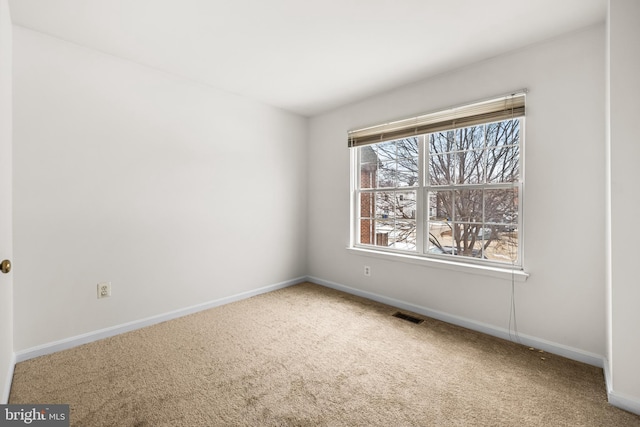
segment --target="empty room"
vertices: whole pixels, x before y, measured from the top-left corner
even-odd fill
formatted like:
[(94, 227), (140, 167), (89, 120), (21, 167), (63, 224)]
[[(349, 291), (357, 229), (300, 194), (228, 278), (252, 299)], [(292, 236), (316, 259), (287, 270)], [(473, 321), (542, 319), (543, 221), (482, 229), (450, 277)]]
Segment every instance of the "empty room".
[(633, 229), (640, 206), (640, 140), (634, 124), (640, 114), (640, 3), (636, 0), (396, 0), (298, 2), (291, 0), (0, 0), (0, 425), (171, 426), (640, 426), (640, 316)]

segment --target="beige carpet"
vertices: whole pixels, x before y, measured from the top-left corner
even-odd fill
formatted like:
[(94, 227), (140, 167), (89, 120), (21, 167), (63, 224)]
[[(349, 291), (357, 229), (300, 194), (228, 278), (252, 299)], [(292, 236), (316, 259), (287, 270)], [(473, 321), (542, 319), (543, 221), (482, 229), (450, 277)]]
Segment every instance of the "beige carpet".
[(418, 325), (393, 317), (394, 308), (311, 284), (302, 284), (17, 364), (9, 403), (70, 403), (72, 425), (92, 426), (640, 426), (640, 418), (607, 404), (602, 370), (433, 320)]

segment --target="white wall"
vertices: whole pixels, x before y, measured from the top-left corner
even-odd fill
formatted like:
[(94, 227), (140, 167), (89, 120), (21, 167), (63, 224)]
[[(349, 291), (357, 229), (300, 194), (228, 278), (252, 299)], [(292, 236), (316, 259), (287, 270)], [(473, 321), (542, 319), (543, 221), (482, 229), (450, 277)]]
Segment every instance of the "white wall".
[(640, 299), (640, 287), (638, 283), (638, 272), (637, 241), (634, 231), (640, 207), (638, 184), (640, 177), (638, 162), (640, 155), (640, 141), (637, 130), (640, 107), (638, 100), (640, 92), (640, 56), (638, 55), (640, 4), (637, 0), (611, 0), (609, 4), (608, 47), (609, 82), (608, 92), (609, 134), (608, 147), (610, 151), (610, 187), (609, 196), (611, 223), (609, 267), (608, 271), (610, 307), (608, 357), (611, 376), (612, 401), (635, 412), (640, 413), (640, 377), (638, 370), (640, 311), (637, 306)]
[[(14, 170), (15, 264), (20, 267), (15, 273), (15, 350), (21, 350), (297, 278), (306, 273), (306, 119), (243, 98), (55, 39), (17, 26), (14, 30), (14, 129), (15, 137)], [(113, 297), (97, 300), (96, 283), (111, 280)]]
[[(12, 190), (11, 186), (12, 174), (12, 162), (11, 158), (12, 146), (12, 27), (9, 9), (7, 0), (0, 0), (0, 260), (7, 259), (12, 259), (12, 226), (11, 222), (12, 210)], [(8, 392), (13, 370), (13, 283), (13, 273), (0, 274), (0, 404), (8, 401)]]
[[(349, 152), (346, 141), (347, 130), (503, 94), (528, 87), (525, 150), (526, 178), (524, 203), (525, 265), (531, 277), (524, 283), (516, 283), (517, 325), (521, 334), (560, 345), (596, 358), (605, 354), (604, 215), (604, 98), (605, 24), (417, 83), (313, 118), (310, 123), (309, 166), (309, 273), (326, 281), (405, 302), (502, 331), (509, 326), (511, 281), (358, 255), (346, 250), (349, 240)], [(363, 277), (364, 264), (372, 266), (372, 277)]]

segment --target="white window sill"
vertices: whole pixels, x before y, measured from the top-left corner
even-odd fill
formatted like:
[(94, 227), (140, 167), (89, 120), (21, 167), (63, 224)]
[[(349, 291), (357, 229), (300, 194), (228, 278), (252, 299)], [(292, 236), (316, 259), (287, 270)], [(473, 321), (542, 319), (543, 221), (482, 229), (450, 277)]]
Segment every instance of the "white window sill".
[(385, 252), (356, 247), (347, 247), (347, 250), (357, 255), (389, 260), (403, 262), (430, 267), (486, 276), (512, 281), (525, 282), (530, 275), (521, 269), (514, 269), (457, 262), (398, 253)]

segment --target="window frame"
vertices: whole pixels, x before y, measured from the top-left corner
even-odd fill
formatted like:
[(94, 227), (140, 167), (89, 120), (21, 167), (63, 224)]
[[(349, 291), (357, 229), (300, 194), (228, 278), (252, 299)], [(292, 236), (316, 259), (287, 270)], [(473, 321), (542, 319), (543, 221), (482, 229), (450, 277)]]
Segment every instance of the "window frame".
[[(515, 182), (495, 183), (465, 184), (454, 184), (443, 186), (432, 186), (429, 182), (429, 157), (428, 136), (437, 132), (426, 133), (414, 136), (418, 138), (418, 184), (410, 187), (398, 186), (387, 188), (361, 188), (360, 176), (361, 170), (361, 153), (364, 146), (358, 146), (351, 150), (351, 228), (349, 248), (364, 254), (390, 255), (410, 260), (414, 262), (418, 260), (435, 261), (440, 264), (475, 267), (494, 272), (507, 271), (511, 272), (519, 271), (526, 280), (524, 269), (524, 194), (525, 172), (525, 116), (521, 116), (500, 120), (491, 120), (481, 123), (485, 127), (490, 124), (511, 120), (519, 120), (518, 157), (519, 180)], [(518, 196), (517, 208), (518, 216), (517, 222), (512, 223), (518, 229), (518, 242), (515, 262), (504, 262), (467, 256), (431, 253), (429, 249), (429, 192), (434, 190), (451, 191), (471, 188), (487, 190), (516, 188)], [(415, 215), (416, 233), (416, 250), (407, 250), (375, 245), (375, 240), (370, 244), (360, 243), (361, 233), (361, 194), (383, 191), (408, 191), (416, 191), (416, 211)], [(447, 130), (460, 130), (474, 125), (455, 127)], [(484, 229), (488, 222), (483, 216), (481, 225)], [(485, 139), (484, 151), (489, 150)], [(398, 138), (392, 141), (404, 139)]]

